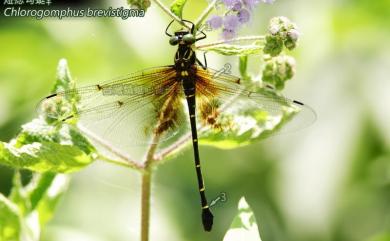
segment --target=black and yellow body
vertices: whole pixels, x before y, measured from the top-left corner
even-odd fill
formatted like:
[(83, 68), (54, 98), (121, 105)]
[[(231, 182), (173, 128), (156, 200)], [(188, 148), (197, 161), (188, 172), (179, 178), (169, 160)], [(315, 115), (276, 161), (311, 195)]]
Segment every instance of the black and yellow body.
[(168, 35), (171, 37), (170, 42), (171, 45), (178, 45), (178, 49), (175, 55), (174, 64), (176, 72), (177, 80), (181, 82), (187, 102), (191, 128), (195, 165), (199, 191), (201, 200), (202, 214), (202, 220), (204, 228), (207, 232), (211, 230), (213, 222), (213, 216), (210, 210), (205, 193), (205, 187), (202, 174), (199, 153), (197, 132), (196, 119), (196, 83), (197, 79), (196, 70), (197, 72), (196, 62), (202, 65), (205, 70), (207, 66), (203, 66), (197, 58), (195, 53), (192, 47), (195, 42), (204, 38), (205, 38), (205, 35), (197, 39), (196, 38), (193, 32), (193, 26), (191, 31), (179, 31), (175, 32), (175, 35)]
[[(240, 84), (240, 78), (227, 73), (207, 68), (206, 57), (203, 63), (197, 59), (194, 49), (194, 44), (207, 36), (201, 31), (196, 31), (194, 25), (190, 21), (182, 20), (184, 24), (188, 23), (192, 26), (170, 34), (168, 30), (172, 23), (168, 25), (166, 33), (170, 38), (169, 43), (177, 47), (173, 65), (159, 66), (146, 69), (134, 73), (97, 84), (62, 91), (49, 95), (38, 104), (38, 112), (52, 122), (57, 121), (64, 122), (72, 119), (78, 122), (85, 129), (101, 140), (116, 148), (126, 150), (133, 145), (147, 145), (157, 149), (158, 143), (169, 139), (181, 131), (187, 121), (181, 108), (184, 95), (187, 103), (193, 143), (194, 158), (201, 203), (203, 227), (207, 231), (211, 231), (213, 223), (213, 216), (207, 202), (201, 168), (198, 144), (197, 122), (216, 133), (229, 130), (240, 125), (232, 118), (223, 118), (222, 113), (235, 113), (252, 118), (261, 114), (261, 126), (264, 126), (264, 115), (274, 124), (275, 117), (285, 116), (287, 109), (293, 113), (302, 112), (302, 118), (294, 118), (296, 126), (292, 125), (295, 130), (306, 127), (315, 121), (316, 117), (315, 112), (301, 102), (288, 99), (264, 88), (255, 92)], [(160, 158), (170, 152), (163, 149), (156, 156)], [(130, 122), (133, 128), (127, 127)]]

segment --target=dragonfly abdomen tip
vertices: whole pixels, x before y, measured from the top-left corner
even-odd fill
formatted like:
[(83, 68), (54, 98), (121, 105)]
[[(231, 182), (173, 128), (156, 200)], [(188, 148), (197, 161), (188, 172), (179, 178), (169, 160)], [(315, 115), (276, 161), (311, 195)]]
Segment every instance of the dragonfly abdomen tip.
[(210, 231), (211, 231), (213, 223), (213, 215), (210, 210), (211, 209), (207, 208), (202, 210), (202, 219), (204, 230), (209, 232)]

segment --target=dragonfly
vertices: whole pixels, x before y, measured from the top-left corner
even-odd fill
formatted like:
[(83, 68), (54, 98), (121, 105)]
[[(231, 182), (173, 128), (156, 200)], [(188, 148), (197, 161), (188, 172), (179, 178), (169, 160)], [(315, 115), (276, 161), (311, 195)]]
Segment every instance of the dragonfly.
[[(252, 90), (243, 85), (240, 78), (225, 72), (213, 69), (208, 67), (205, 53), (203, 64), (198, 58), (195, 51), (195, 43), (208, 37), (203, 31), (195, 29), (195, 25), (186, 19), (182, 21), (187, 26), (170, 33), (170, 27), (174, 21), (170, 22), (164, 33), (169, 37), (169, 44), (177, 47), (173, 64), (169, 65), (149, 68), (124, 76), (95, 84), (54, 93), (44, 98), (39, 105), (39, 110), (44, 112), (52, 118), (64, 122), (75, 118), (85, 127), (116, 146), (125, 148), (129, 145), (138, 145), (170, 143), (175, 138), (189, 132), (191, 133), (195, 168), (201, 207), (201, 220), (205, 231), (211, 231), (214, 217), (210, 209), (207, 199), (199, 151), (198, 130), (200, 126), (212, 130), (216, 133), (223, 133), (229, 131), (232, 127), (230, 118), (223, 118), (225, 112), (243, 109), (249, 106), (274, 115), (280, 115), (287, 108), (294, 108), (299, 111), (299, 115), (306, 113), (306, 117), (299, 121), (304, 126), (309, 124), (315, 115), (311, 108), (299, 101), (289, 99), (266, 89)], [(76, 97), (77, 103), (68, 107), (57, 108), (57, 104), (71, 100)]]

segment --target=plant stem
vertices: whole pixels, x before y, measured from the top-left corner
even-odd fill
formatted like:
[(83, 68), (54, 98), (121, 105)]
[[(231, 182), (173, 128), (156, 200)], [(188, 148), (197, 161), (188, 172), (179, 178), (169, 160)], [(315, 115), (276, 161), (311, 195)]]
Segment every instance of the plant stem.
[(167, 14), (174, 20), (181, 24), (183, 26), (187, 28), (189, 28), (180, 18), (170, 11), (170, 9), (165, 6), (160, 0), (154, 0), (152, 1), (156, 3), (154, 4), (156, 4)]
[(191, 138), (191, 134), (192, 133), (188, 132), (181, 138), (177, 141), (171, 145), (163, 149), (158, 153), (156, 154), (155, 159), (157, 161), (161, 162), (167, 156), (172, 153), (176, 151), (178, 151), (185, 146), (185, 145)]
[(111, 153), (118, 157), (123, 161), (112, 160), (112, 159), (102, 155), (98, 155), (101, 160), (116, 164), (122, 165), (139, 170), (143, 167), (131, 158), (126, 155), (119, 150), (118, 150), (113, 146), (109, 143), (87, 129), (82, 126), (83, 125), (77, 125), (78, 129), (84, 134), (92, 140), (97, 143), (101, 146), (103, 147)]
[(234, 42), (249, 41), (253, 41), (264, 40), (265, 38), (265, 36), (248, 36), (244, 37), (240, 37), (227, 40), (222, 40), (213, 42), (206, 44), (196, 46), (197, 49), (202, 49), (216, 46), (222, 44), (230, 43)]
[[(150, 210), (151, 188), (151, 181), (152, 169), (151, 165), (155, 159), (154, 160), (154, 155), (156, 151), (160, 137), (159, 133), (155, 133), (152, 139), (152, 142), (149, 147), (146, 154), (145, 159), (143, 166), (142, 176), (141, 193), (141, 241), (149, 241), (150, 217)], [(156, 126), (157, 129), (160, 125), (160, 121)]]
[[(160, 162), (165, 159), (165, 157), (169, 156), (171, 154), (180, 150), (186, 146), (191, 139), (191, 132), (188, 131), (188, 132), (181, 137), (181, 138), (171, 145), (163, 149), (156, 154), (155, 153), (154, 159), (154, 163)], [(198, 128), (198, 134), (201, 134), (208, 128), (203, 126), (203, 127)]]
[(211, 2), (208, 6), (201, 14), (195, 22), (195, 26), (197, 30), (210, 13), (211, 12), (218, 1), (219, 0), (213, 0), (213, 2)]
[[(149, 170), (150, 166), (155, 159), (154, 156), (157, 149), (158, 144), (160, 137), (160, 135), (159, 134), (155, 134), (152, 139), (152, 145), (151, 143), (146, 153), (144, 164), (144, 168)], [(158, 126), (161, 124), (159, 123), (157, 126)]]
[(135, 163), (133, 163), (126, 161), (119, 159), (121, 160), (112, 159), (103, 155), (99, 154), (96, 159), (107, 162), (113, 164), (121, 166), (128, 168), (134, 169), (140, 171), (144, 170), (143, 169), (143, 166), (139, 164)]
[(141, 197), (141, 241), (148, 241), (149, 239), (149, 231), (150, 213), (150, 209), (151, 187), (151, 173), (150, 169), (148, 169), (142, 172)]

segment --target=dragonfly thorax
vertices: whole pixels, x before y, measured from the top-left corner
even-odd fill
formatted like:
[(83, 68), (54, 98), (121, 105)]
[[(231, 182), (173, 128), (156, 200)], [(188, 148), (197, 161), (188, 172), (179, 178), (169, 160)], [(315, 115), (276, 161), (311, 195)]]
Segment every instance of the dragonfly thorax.
[(174, 62), (175, 62), (176, 69), (181, 70), (186, 70), (190, 68), (194, 63), (195, 65), (196, 57), (194, 50), (190, 47), (192, 46), (180, 45), (178, 47), (177, 53), (176, 51)]

